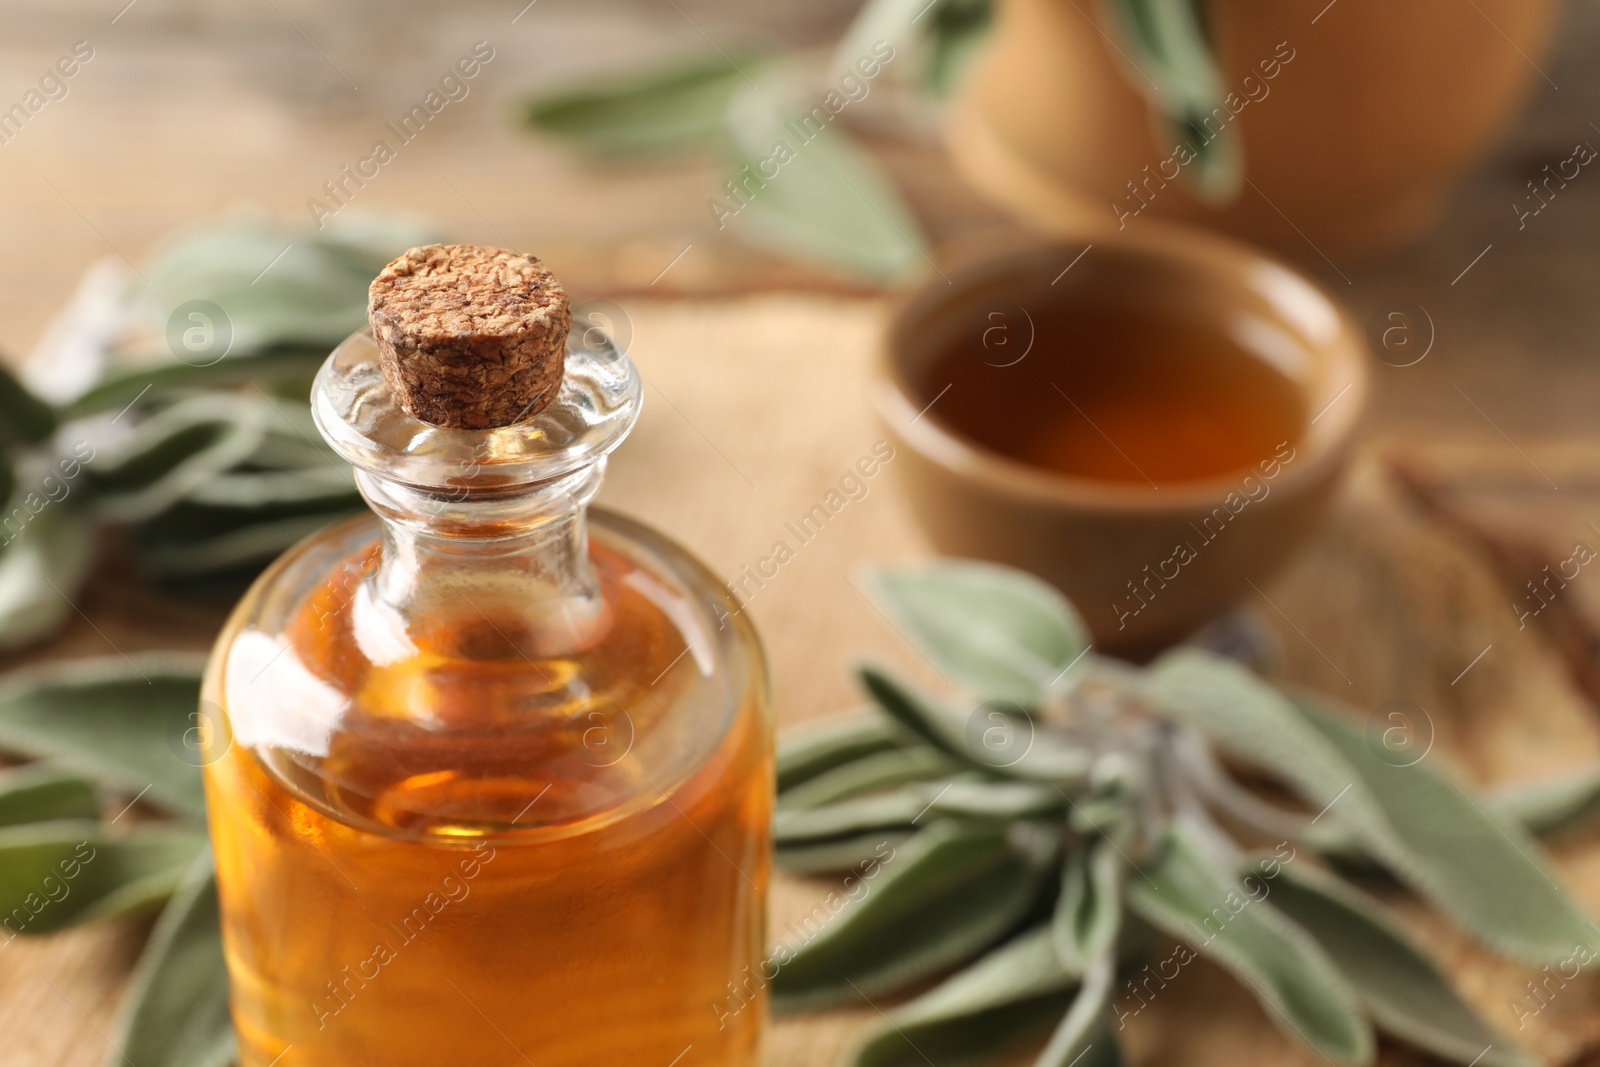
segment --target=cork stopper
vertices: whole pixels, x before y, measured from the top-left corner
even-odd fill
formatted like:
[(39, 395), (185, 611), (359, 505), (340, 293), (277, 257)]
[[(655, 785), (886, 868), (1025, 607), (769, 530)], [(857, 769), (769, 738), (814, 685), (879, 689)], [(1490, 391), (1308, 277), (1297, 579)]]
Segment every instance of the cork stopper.
[(447, 428), (490, 429), (527, 421), (550, 404), (560, 392), (571, 313), (565, 290), (537, 258), (509, 251), (470, 245), (432, 245), (412, 249), (386, 266), (369, 288), (369, 317), (385, 382), (406, 412), (419, 420)]

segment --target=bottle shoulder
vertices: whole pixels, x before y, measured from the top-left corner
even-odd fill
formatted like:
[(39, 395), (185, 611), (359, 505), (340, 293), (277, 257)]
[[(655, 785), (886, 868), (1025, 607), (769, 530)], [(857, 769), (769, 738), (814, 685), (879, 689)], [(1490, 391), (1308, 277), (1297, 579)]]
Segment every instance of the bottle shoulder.
[(573, 615), (568, 604), (552, 600), (536, 566), (511, 557), (489, 569), (437, 566), (406, 579), (420, 583), (397, 612), (377, 586), (384, 550), (378, 521), (363, 516), (302, 542), (259, 579), (226, 626), (208, 668), (207, 696), (222, 708), (231, 747), (293, 795), (354, 826), (402, 836), (470, 836), (502, 832), (570, 833), (658, 802), (718, 755), (735, 732), (770, 729), (765, 665), (756, 636), (727, 590), (692, 556), (656, 532), (602, 509), (592, 510), (587, 550), (594, 590), (564, 642), (552, 638), (553, 627), (527, 619)]

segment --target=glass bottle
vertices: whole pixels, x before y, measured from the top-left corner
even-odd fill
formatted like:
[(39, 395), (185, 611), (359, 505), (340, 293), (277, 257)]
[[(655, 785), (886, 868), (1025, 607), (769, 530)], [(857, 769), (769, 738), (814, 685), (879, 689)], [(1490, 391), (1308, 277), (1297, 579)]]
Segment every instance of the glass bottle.
[(325, 438), (350, 463), (373, 511), (306, 540), (264, 573), (231, 617), (212, 655), (203, 695), (224, 731), (205, 776), (241, 1067), (328, 1067), (531, 1063), (541, 1067), (623, 1064), (747, 1067), (759, 1061), (765, 998), (747, 982), (736, 1002), (726, 990), (761, 970), (773, 776), (767, 674), (756, 637), (722, 583), (678, 545), (643, 526), (590, 505), (613, 450), (636, 421), (643, 395), (633, 364), (581, 319), (567, 339), (567, 366), (558, 400), (527, 423), (484, 431), (442, 429), (409, 417), (386, 389), (371, 332), (354, 334), (329, 357), (314, 386), (313, 410)]

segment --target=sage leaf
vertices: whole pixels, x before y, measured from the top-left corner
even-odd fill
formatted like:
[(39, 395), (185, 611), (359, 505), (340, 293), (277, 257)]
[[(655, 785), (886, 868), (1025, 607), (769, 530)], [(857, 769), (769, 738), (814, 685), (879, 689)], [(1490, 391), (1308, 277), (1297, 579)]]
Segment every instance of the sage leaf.
[(322, 441), (314, 426), (305, 428), (303, 432), (288, 433), (269, 422), (266, 436), (244, 466), (253, 471), (288, 471), (295, 472), (316, 469), (323, 465), (332, 464), (343, 465), (343, 461)]
[(814, 808), (798, 809), (781, 808), (773, 813), (773, 842), (780, 846), (811, 844), (853, 837), (869, 832), (887, 829), (909, 829), (930, 806), (922, 791), (908, 787), (891, 792), (847, 800)]
[[(1549, 780), (1537, 780), (1498, 787), (1481, 794), (1482, 807), (1491, 815), (1518, 822), (1531, 833), (1541, 836), (1556, 836), (1591, 824), (1600, 814), (1600, 770), (1590, 768)], [(1330, 819), (1310, 827), (1304, 839), (1314, 850), (1343, 869), (1368, 877), (1385, 873), (1378, 861), (1364, 851), (1356, 835), (1347, 827)]]
[[(1600, 815), (1600, 768), (1586, 768), (1579, 771), (1548, 780), (1542, 779), (1496, 787), (1481, 795), (1482, 807), (1491, 815), (1515, 821), (1539, 837), (1558, 836), (1591, 825)], [(1329, 820), (1310, 827), (1304, 838), (1318, 853), (1344, 870), (1367, 877), (1384, 875), (1381, 865), (1363, 850), (1355, 834), (1339, 823)]]
[(925, 237), (895, 188), (872, 159), (834, 127), (834, 115), (794, 76), (771, 66), (763, 73), (760, 91), (744, 85), (735, 92), (727, 111), (727, 129), (733, 151), (731, 183), (740, 195), (711, 201), (717, 225), (741, 240), (787, 255), (878, 281), (904, 278), (926, 267)]
[(1088, 796), (1073, 802), (1067, 817), (1068, 826), (1079, 834), (1101, 836), (1115, 840), (1122, 840), (1137, 833), (1141, 815), (1128, 797), (1112, 794), (1101, 796)]
[(248, 513), (270, 512), (277, 515), (305, 510), (320, 511), (332, 508), (348, 509), (352, 501), (360, 500), (350, 468), (341, 464), (286, 471), (224, 473), (199, 484), (186, 495), (186, 500), (197, 507)]
[(895, 1011), (892, 1016), (897, 1024), (917, 1024), (985, 1011), (1023, 999), (1069, 991), (1077, 985), (1082, 975), (1063, 966), (1054, 952), (1052, 931), (1048, 925), (1041, 925), (1023, 933), (985, 955), (974, 963)]
[(254, 570), (269, 562), (304, 539), (328, 526), (338, 515), (314, 512), (313, 514), (253, 522), (218, 534), (192, 537), (153, 533), (147, 529), (141, 530), (137, 539), (138, 555), (146, 570), (156, 578), (167, 580), (199, 579)]
[(1592, 932), (1582, 911), (1555, 883), (1530, 835), (1514, 821), (1490, 813), (1434, 761), (1396, 767), (1382, 760), (1347, 716), (1321, 709), (1321, 699), (1307, 694), (1285, 695), (1231, 663), (1198, 651), (1179, 651), (1162, 658), (1153, 668), (1146, 695), (1162, 714), (1195, 727), (1226, 748), (1277, 775), (1348, 830), (1363, 851), (1434, 902), (1485, 945), (1509, 957), (1539, 964), (1567, 959), (1576, 945), (1592, 943)]
[(1007, 700), (1029, 708), (1037, 704), (1057, 678), (1089, 648), (1089, 634), (1079, 616), (1051, 585), (1012, 569), (982, 563), (942, 562), (934, 565), (877, 572), (874, 583), (879, 600), (905, 633), (951, 679), (986, 699)]
[(966, 827), (952, 822), (936, 822), (910, 840), (881, 865), (875, 881), (857, 883), (867, 888), (862, 896), (843, 905), (811, 938), (795, 948), (781, 945), (776, 957), (780, 966), (771, 986), (774, 1010), (789, 1011), (852, 1002), (890, 992), (961, 963), (1013, 931), (1035, 905), (1053, 858), (1053, 843), (1047, 833), (1022, 843), (1003, 830)]
[(61, 503), (47, 505), (13, 536), (0, 555), (0, 651), (11, 651), (29, 646), (57, 632), (64, 621), (75, 612), (73, 600), (92, 568), (96, 538), (93, 524)]
[(304, 402), (316, 373), (330, 351), (329, 345), (269, 347), (257, 353), (231, 356), (213, 364), (203, 365), (175, 362), (115, 369), (67, 406), (67, 415), (74, 418), (107, 412), (119, 412), (130, 406), (142, 407), (188, 393), (222, 390), (252, 384), (275, 396), (292, 397)]
[(1175, 137), (1195, 154), (1184, 170), (1197, 194), (1211, 203), (1224, 203), (1238, 195), (1243, 181), (1243, 160), (1236, 130), (1225, 123), (1214, 129), (1206, 127), (1218, 111), (1232, 118), (1224, 103), (1226, 93), (1218, 65), (1211, 53), (1197, 0), (1115, 0), (1105, 5), (1128, 51), (1117, 50), (1133, 68), (1127, 75), (1128, 83), (1143, 93), (1153, 110), (1165, 117)]
[(205, 846), (204, 831), (189, 827), (161, 826), (111, 833), (94, 821), (66, 820), (0, 828), (0, 927), (9, 935), (48, 933), (80, 923), (97, 921), (148, 910), (170, 896), (187, 866)]
[(1457, 994), (1440, 971), (1374, 899), (1337, 878), (1300, 865), (1284, 866), (1273, 862), (1246, 864), (1248, 872), (1271, 883), (1271, 903), (1313, 936), (1338, 967), (1378, 1028), (1443, 1059), (1462, 1064), (1482, 1063), (1483, 1067), (1533, 1067), (1537, 1062), (1518, 1050), (1507, 1038), (1485, 1024)]
[(905, 738), (905, 731), (894, 722), (880, 715), (851, 713), (813, 724), (806, 724), (780, 737), (776, 757), (777, 790), (782, 794), (812, 779), (853, 761), (897, 747)]
[(1091, 962), (1114, 950), (1121, 927), (1123, 888), (1127, 863), (1109, 840), (1098, 838), (1070, 854), (1064, 864), (1061, 890), (1051, 926), (1054, 948), (1062, 965), (1078, 973), (1086, 972)]
[(847, 1062), (853, 1067), (926, 1067), (930, 1062), (946, 1067), (992, 1061), (1000, 1054), (1049, 1032), (1071, 1001), (1069, 994), (1057, 993), (1019, 1000), (983, 1011), (913, 1026), (897, 1024), (899, 1030), (881, 1025), (869, 1031), (864, 1042)]
[(1082, 984), (1068, 1011), (1035, 1061), (1035, 1067), (1116, 1067), (1121, 1061), (1119, 1049), (1110, 1031), (1107, 1015), (1111, 990), (1115, 977), (1115, 962), (1109, 950), (1094, 961), (1084, 976)]
[(954, 780), (943, 784), (929, 783), (921, 786), (922, 793), (928, 797), (928, 810), (934, 814), (970, 819), (985, 819), (1005, 822), (1060, 814), (1068, 804), (1067, 797), (1055, 786), (1025, 782), (991, 782)]
[(1199, 731), (1222, 748), (1287, 781), (1310, 802), (1337, 818), (1348, 809), (1347, 800), (1370, 804), (1370, 797), (1353, 786), (1357, 776), (1346, 760), (1297, 713), (1286, 697), (1236, 664), (1211, 654), (1185, 648), (1160, 657), (1148, 673), (1144, 694), (1160, 715)]
[(4, 361), (0, 359), (0, 441), (12, 445), (41, 443), (50, 437), (57, 427), (57, 418), (54, 408), (27, 389)]
[(937, 97), (947, 97), (961, 81), (972, 60), (988, 36), (993, 13), (993, 4), (986, 0), (945, 0), (932, 11), (928, 42), (928, 56), (923, 69), (923, 83), (928, 92)]
[(929, 744), (971, 767), (1000, 776), (1075, 786), (1085, 780), (1092, 764), (1092, 754), (1054, 733), (1036, 729), (1030, 717), (999, 702), (990, 702), (965, 715), (895, 679), (880, 668), (866, 666), (859, 669), (860, 680), (881, 709)]
[(796, 809), (821, 806), (894, 786), (948, 775), (961, 769), (960, 765), (942, 753), (924, 745), (912, 748), (893, 749), (871, 755), (828, 771), (780, 795), (778, 803), (782, 807)]
[(1372, 802), (1344, 809), (1360, 817), (1351, 821), (1364, 847), (1493, 951), (1534, 964), (1558, 963), (1570, 957), (1577, 946), (1596, 945), (1593, 927), (1580, 906), (1558, 886), (1537, 842), (1520, 824), (1486, 809), (1438, 760), (1397, 767), (1381, 759), (1349, 716), (1330, 709), (1322, 698), (1296, 692), (1293, 703), (1308, 724), (1345, 758), (1359, 782)]
[(1354, 994), (1327, 955), (1308, 934), (1238, 884), (1225, 869), (1208, 857), (1201, 834), (1182, 817), (1174, 820), (1157, 852), (1128, 883), (1128, 905), (1141, 918), (1221, 965), (1250, 987), (1272, 1018), (1289, 1035), (1299, 1037), (1329, 1059), (1341, 1063), (1369, 1064), (1374, 1054), (1373, 1034)]
[(235, 1042), (228, 1005), (228, 981), (223, 954), (214, 867), (208, 850), (191, 863), (172, 899), (160, 916), (129, 983), (113, 1044), (120, 1052), (111, 1056), (106, 1067), (125, 1067), (125, 1062), (148, 1067), (226, 1067), (234, 1061)]
[(0, 772), (0, 826), (63, 820), (94, 820), (100, 815), (100, 803), (94, 784), (83, 776), (44, 764), (32, 764)]
[(876, 831), (822, 842), (775, 846), (774, 857), (776, 864), (786, 871), (801, 876), (840, 872), (861, 868), (892, 855), (914, 832), (908, 828)]
[(852, 1067), (914, 1067), (931, 1062), (946, 1064), (981, 1059), (1045, 1031), (1067, 1007), (1079, 977), (1066, 971), (1056, 958), (1049, 926), (1040, 926), (1011, 940), (920, 996), (890, 1013), (884, 1023), (873, 1028), (852, 1056)]
[(948, 816), (967, 821), (1011, 822), (1041, 816), (1054, 816), (1068, 803), (1065, 796), (1051, 785), (1036, 785), (1023, 782), (919, 782), (896, 789), (809, 808), (783, 806), (773, 813), (773, 844), (787, 851), (798, 862), (828, 862), (833, 851), (814, 851), (803, 856), (793, 849), (820, 849), (824, 846), (841, 845), (841, 856), (851, 856), (859, 843), (882, 840), (886, 833), (909, 832), (922, 820)]
[[(185, 362), (210, 368), (272, 348), (293, 345), (320, 348), (324, 357), (332, 346), (366, 324), (368, 285), (385, 264), (409, 248), (432, 243), (437, 234), (432, 227), (398, 215), (338, 218), (318, 230), (294, 230), (248, 222), (205, 227), (164, 243), (143, 271), (149, 283), (134, 308), (160, 342), (147, 346), (177, 353)], [(183, 330), (173, 337), (174, 319)]]
[(1590, 767), (1568, 775), (1497, 788), (1484, 795), (1484, 805), (1490, 812), (1516, 821), (1535, 834), (1544, 835), (1558, 834), (1592, 823), (1600, 814), (1600, 767)]
[(11, 672), (0, 684), (0, 748), (51, 761), (144, 798), (174, 813), (199, 819), (204, 817), (204, 800), (198, 768), (180, 757), (182, 738), (197, 714), (203, 657), (172, 653), (147, 653), (130, 656), (69, 660)]
[(727, 106), (735, 91), (745, 86), (745, 75), (759, 73), (760, 55), (741, 52), (726, 56), (720, 53), (694, 56), (661, 69), (605, 84), (533, 98), (525, 106), (525, 119), (532, 128), (600, 156), (639, 155), (704, 147), (722, 141)]
[(991, 0), (868, 0), (843, 36), (831, 56), (829, 78), (835, 82), (846, 74), (860, 76), (863, 72), (862, 63), (882, 56), (885, 43), (893, 47), (891, 59), (884, 61), (880, 76), (920, 90), (938, 98), (944, 96), (956, 85), (974, 51), (986, 36), (991, 19)]
[(341, 461), (336, 465), (325, 462), (308, 469), (265, 471), (234, 471), (216, 476), (191, 490), (161, 514), (138, 527), (135, 544), (146, 570), (160, 579), (184, 579), (245, 572), (271, 561), (288, 548), (347, 514), (365, 511), (347, 466)]
[(134, 523), (160, 514), (182, 498), (251, 456), (264, 437), (263, 415), (259, 405), (229, 394), (196, 397), (178, 402), (141, 423), (130, 442), (120, 451), (107, 450), (107, 456), (89, 472), (99, 492), (99, 509), (109, 520)]

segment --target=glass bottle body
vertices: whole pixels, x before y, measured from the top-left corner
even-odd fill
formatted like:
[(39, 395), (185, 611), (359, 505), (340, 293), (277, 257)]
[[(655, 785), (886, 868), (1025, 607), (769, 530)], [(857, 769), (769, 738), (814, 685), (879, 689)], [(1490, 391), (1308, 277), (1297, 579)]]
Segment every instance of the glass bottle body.
[(408, 510), (428, 494), (366, 478), (362, 487), (384, 517), (349, 521), (295, 548), (264, 575), (236, 610), (214, 652), (203, 693), (223, 731), (205, 776), (241, 1067), (305, 1067), (458, 1063), (568, 1065), (671, 1063), (692, 1046), (696, 1064), (742, 1067), (758, 1064), (764, 1011), (759, 993), (730, 1005), (728, 985), (758, 971), (764, 951), (772, 777), (770, 713), (759, 646), (720, 582), (678, 547), (644, 528), (606, 512), (585, 513), (604, 460), (560, 486), (485, 504), (444, 499), (435, 516)]

